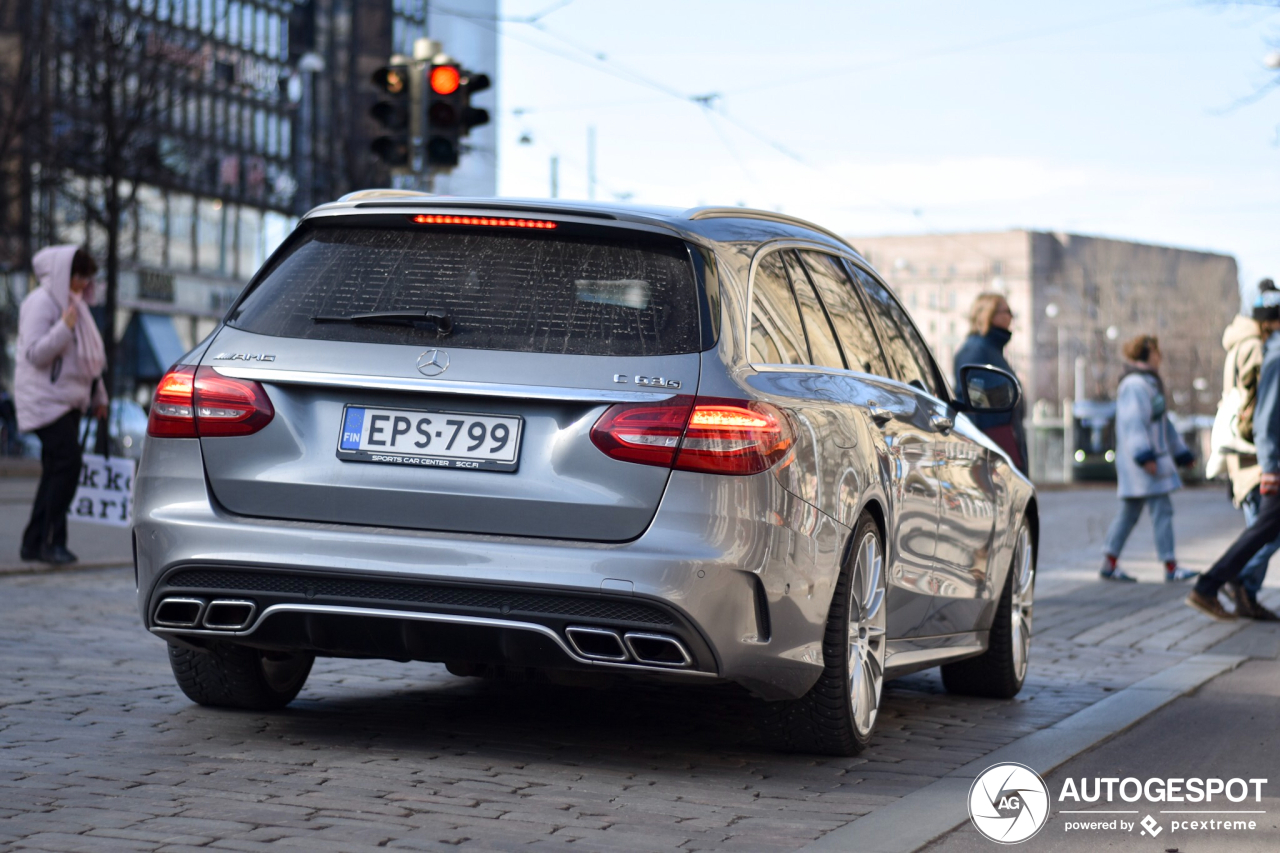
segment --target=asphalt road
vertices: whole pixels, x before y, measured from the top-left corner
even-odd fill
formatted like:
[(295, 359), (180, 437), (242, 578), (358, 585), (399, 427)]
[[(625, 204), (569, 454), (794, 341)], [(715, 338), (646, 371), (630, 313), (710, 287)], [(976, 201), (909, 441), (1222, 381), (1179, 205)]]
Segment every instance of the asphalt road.
[[(0, 576), (0, 849), (189, 851), (198, 850), (526, 849), (791, 851), (1007, 745), (1228, 638), (1241, 626), (1216, 624), (1180, 605), (1184, 587), (1154, 583), (1118, 586), (1096, 580), (1096, 544), (1114, 507), (1114, 494), (1102, 489), (1043, 494), (1046, 533), (1031, 668), (1024, 691), (1011, 702), (947, 696), (935, 670), (890, 683), (872, 748), (852, 759), (780, 754), (762, 743), (753, 724), (753, 701), (734, 688), (693, 689), (623, 683), (591, 689), (545, 683), (454, 678), (437, 665), (345, 660), (319, 661), (299, 700), (283, 712), (262, 715), (201, 708), (187, 701), (174, 686), (162, 643), (140, 627), (128, 568)], [(1239, 519), (1217, 492), (1187, 491), (1175, 499), (1184, 562), (1207, 563), (1239, 530)], [(1147, 530), (1139, 527), (1126, 560), (1142, 577), (1159, 577)], [(94, 537), (93, 527), (80, 526), (72, 536)]]

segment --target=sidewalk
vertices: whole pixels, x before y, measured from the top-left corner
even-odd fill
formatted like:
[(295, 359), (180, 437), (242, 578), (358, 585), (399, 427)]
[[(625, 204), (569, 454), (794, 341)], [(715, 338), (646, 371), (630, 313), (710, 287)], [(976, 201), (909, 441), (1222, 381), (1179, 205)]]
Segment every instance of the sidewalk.
[(0, 575), (21, 574), (58, 570), (126, 565), (132, 565), (132, 547), (129, 529), (82, 523), (78, 521), (69, 522), (68, 548), (79, 557), (79, 562), (68, 567), (54, 567), (41, 563), (22, 561), (19, 556), (22, 534), (30, 515), (31, 502), (39, 480), (34, 477), (12, 477), (0, 476)]

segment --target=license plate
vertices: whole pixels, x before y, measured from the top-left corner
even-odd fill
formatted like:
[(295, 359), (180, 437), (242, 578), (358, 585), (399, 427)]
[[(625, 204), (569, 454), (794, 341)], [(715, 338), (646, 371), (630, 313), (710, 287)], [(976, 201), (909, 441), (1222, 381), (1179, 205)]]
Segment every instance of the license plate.
[(447, 468), (512, 472), (517, 469), (523, 418), (458, 412), (390, 409), (349, 405), (345, 407), (337, 455), (342, 460)]

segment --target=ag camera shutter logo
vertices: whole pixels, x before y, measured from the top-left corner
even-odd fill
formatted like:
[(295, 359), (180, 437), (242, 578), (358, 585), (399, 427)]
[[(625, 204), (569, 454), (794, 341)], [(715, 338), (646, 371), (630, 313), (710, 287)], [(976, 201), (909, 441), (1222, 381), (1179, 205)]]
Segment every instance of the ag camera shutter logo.
[(1044, 780), (1031, 768), (1015, 763), (1001, 763), (988, 768), (975, 779), (971, 787), (968, 802), (969, 813), (974, 826), (985, 837), (1000, 844), (1017, 844), (1032, 838), (1046, 824), (1050, 808), (1050, 796)]

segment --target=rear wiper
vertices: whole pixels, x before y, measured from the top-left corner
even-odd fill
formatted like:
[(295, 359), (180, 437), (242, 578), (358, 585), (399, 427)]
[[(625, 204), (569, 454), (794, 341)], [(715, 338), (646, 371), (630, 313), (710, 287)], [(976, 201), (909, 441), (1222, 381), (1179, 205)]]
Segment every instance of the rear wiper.
[(416, 328), (426, 325), (433, 325), (438, 336), (443, 337), (453, 333), (453, 322), (449, 315), (440, 309), (419, 311), (383, 311), (342, 316), (334, 315), (318, 315), (311, 318), (314, 323), (375, 324), (390, 325), (400, 325)]

